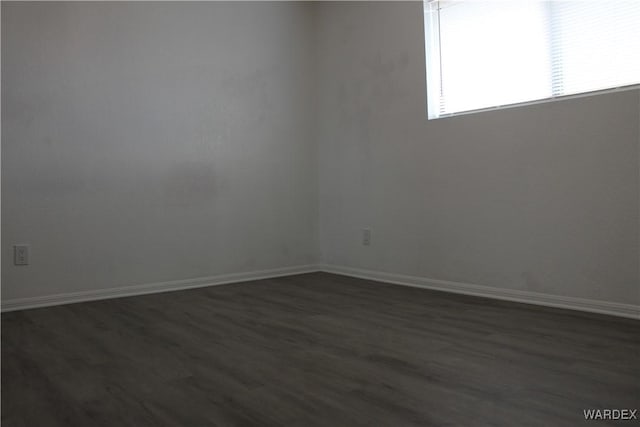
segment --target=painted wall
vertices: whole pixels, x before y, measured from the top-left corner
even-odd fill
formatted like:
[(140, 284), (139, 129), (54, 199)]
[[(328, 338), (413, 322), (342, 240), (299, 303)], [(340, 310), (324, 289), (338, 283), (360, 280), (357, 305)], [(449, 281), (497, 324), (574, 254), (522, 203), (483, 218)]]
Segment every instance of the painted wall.
[[(319, 168), (320, 244), (323, 261), (328, 264), (489, 286), (625, 303), (639, 303), (639, 91), (603, 95), (429, 121), (426, 115), (422, 2), (325, 2), (318, 6), (317, 39)], [(372, 228), (372, 246), (361, 246), (361, 228)]]
[[(315, 261), (316, 175), (309, 100), (311, 89), (311, 8), (295, 3), (12, 3), (2, 2), (2, 292), (3, 300), (300, 265)], [(27, 267), (13, 267), (11, 246), (16, 243), (32, 244), (32, 264)]]
[[(627, 303), (640, 303), (640, 178), (639, 171), (640, 93), (625, 92), (431, 121), (426, 120), (421, 2), (293, 3), (2, 3), (2, 300), (309, 264), (314, 262), (460, 282)], [(10, 246), (16, 243), (32, 244), (32, 265), (13, 267)], [(372, 246), (361, 246), (361, 228), (372, 228)]]

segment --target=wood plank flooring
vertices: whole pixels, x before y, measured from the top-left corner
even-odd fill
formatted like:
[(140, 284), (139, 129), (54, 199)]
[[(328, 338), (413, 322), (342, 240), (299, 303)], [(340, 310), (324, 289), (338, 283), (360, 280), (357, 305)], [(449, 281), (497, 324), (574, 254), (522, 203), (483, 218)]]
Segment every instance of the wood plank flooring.
[(315, 273), (284, 278), (7, 313), (2, 315), (2, 427), (183, 426), (512, 426), (638, 425), (638, 421), (626, 422), (584, 421), (583, 408), (640, 408), (640, 322), (636, 321), (396, 286), (323, 273)]

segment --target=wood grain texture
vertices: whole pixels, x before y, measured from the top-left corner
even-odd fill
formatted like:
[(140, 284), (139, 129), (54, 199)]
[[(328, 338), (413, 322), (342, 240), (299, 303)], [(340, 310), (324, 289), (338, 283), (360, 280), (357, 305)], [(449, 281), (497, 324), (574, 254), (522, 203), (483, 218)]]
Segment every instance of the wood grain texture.
[(284, 278), (7, 313), (2, 315), (2, 426), (137, 426), (552, 426), (607, 425), (583, 419), (583, 408), (639, 408), (640, 400), (640, 321), (402, 287), (324, 273), (314, 273)]

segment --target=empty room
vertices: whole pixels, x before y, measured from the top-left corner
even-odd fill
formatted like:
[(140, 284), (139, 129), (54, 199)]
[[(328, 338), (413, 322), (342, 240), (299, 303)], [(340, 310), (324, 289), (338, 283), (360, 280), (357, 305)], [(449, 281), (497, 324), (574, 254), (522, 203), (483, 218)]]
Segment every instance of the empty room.
[(292, 426), (298, 427), (523, 426), (638, 425), (640, 405), (640, 1), (427, 0), (423, 1), (114, 1), (1, 1), (1, 423), (3, 427)]

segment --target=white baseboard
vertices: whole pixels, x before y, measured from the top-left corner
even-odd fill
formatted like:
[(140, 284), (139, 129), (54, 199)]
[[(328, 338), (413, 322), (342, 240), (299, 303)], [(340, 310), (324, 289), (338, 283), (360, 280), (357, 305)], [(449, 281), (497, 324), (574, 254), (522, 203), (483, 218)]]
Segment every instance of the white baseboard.
[(319, 271), (316, 265), (296, 266), (249, 272), (228, 274), (190, 279), (161, 282), (104, 289), (56, 294), (53, 295), (3, 300), (1, 306), (3, 312), (58, 305), (115, 298), (196, 288), (279, 277)]
[(333, 265), (320, 265), (319, 269), (325, 272), (388, 283), (421, 288), (490, 298), (537, 305), (560, 308), (604, 314), (635, 319), (640, 319), (640, 305), (634, 305), (603, 301), (517, 290), (506, 289), (449, 281), (382, 272), (341, 266)]
[(181, 290), (287, 276), (320, 271), (388, 283), (447, 292), (567, 309), (604, 314), (635, 319), (640, 319), (640, 306), (634, 305), (587, 299), (500, 288), (398, 274), (334, 265), (304, 265), (241, 273), (236, 273), (205, 277), (95, 290), (66, 293), (35, 297), (3, 300), (1, 306), (2, 312), (122, 297)]

